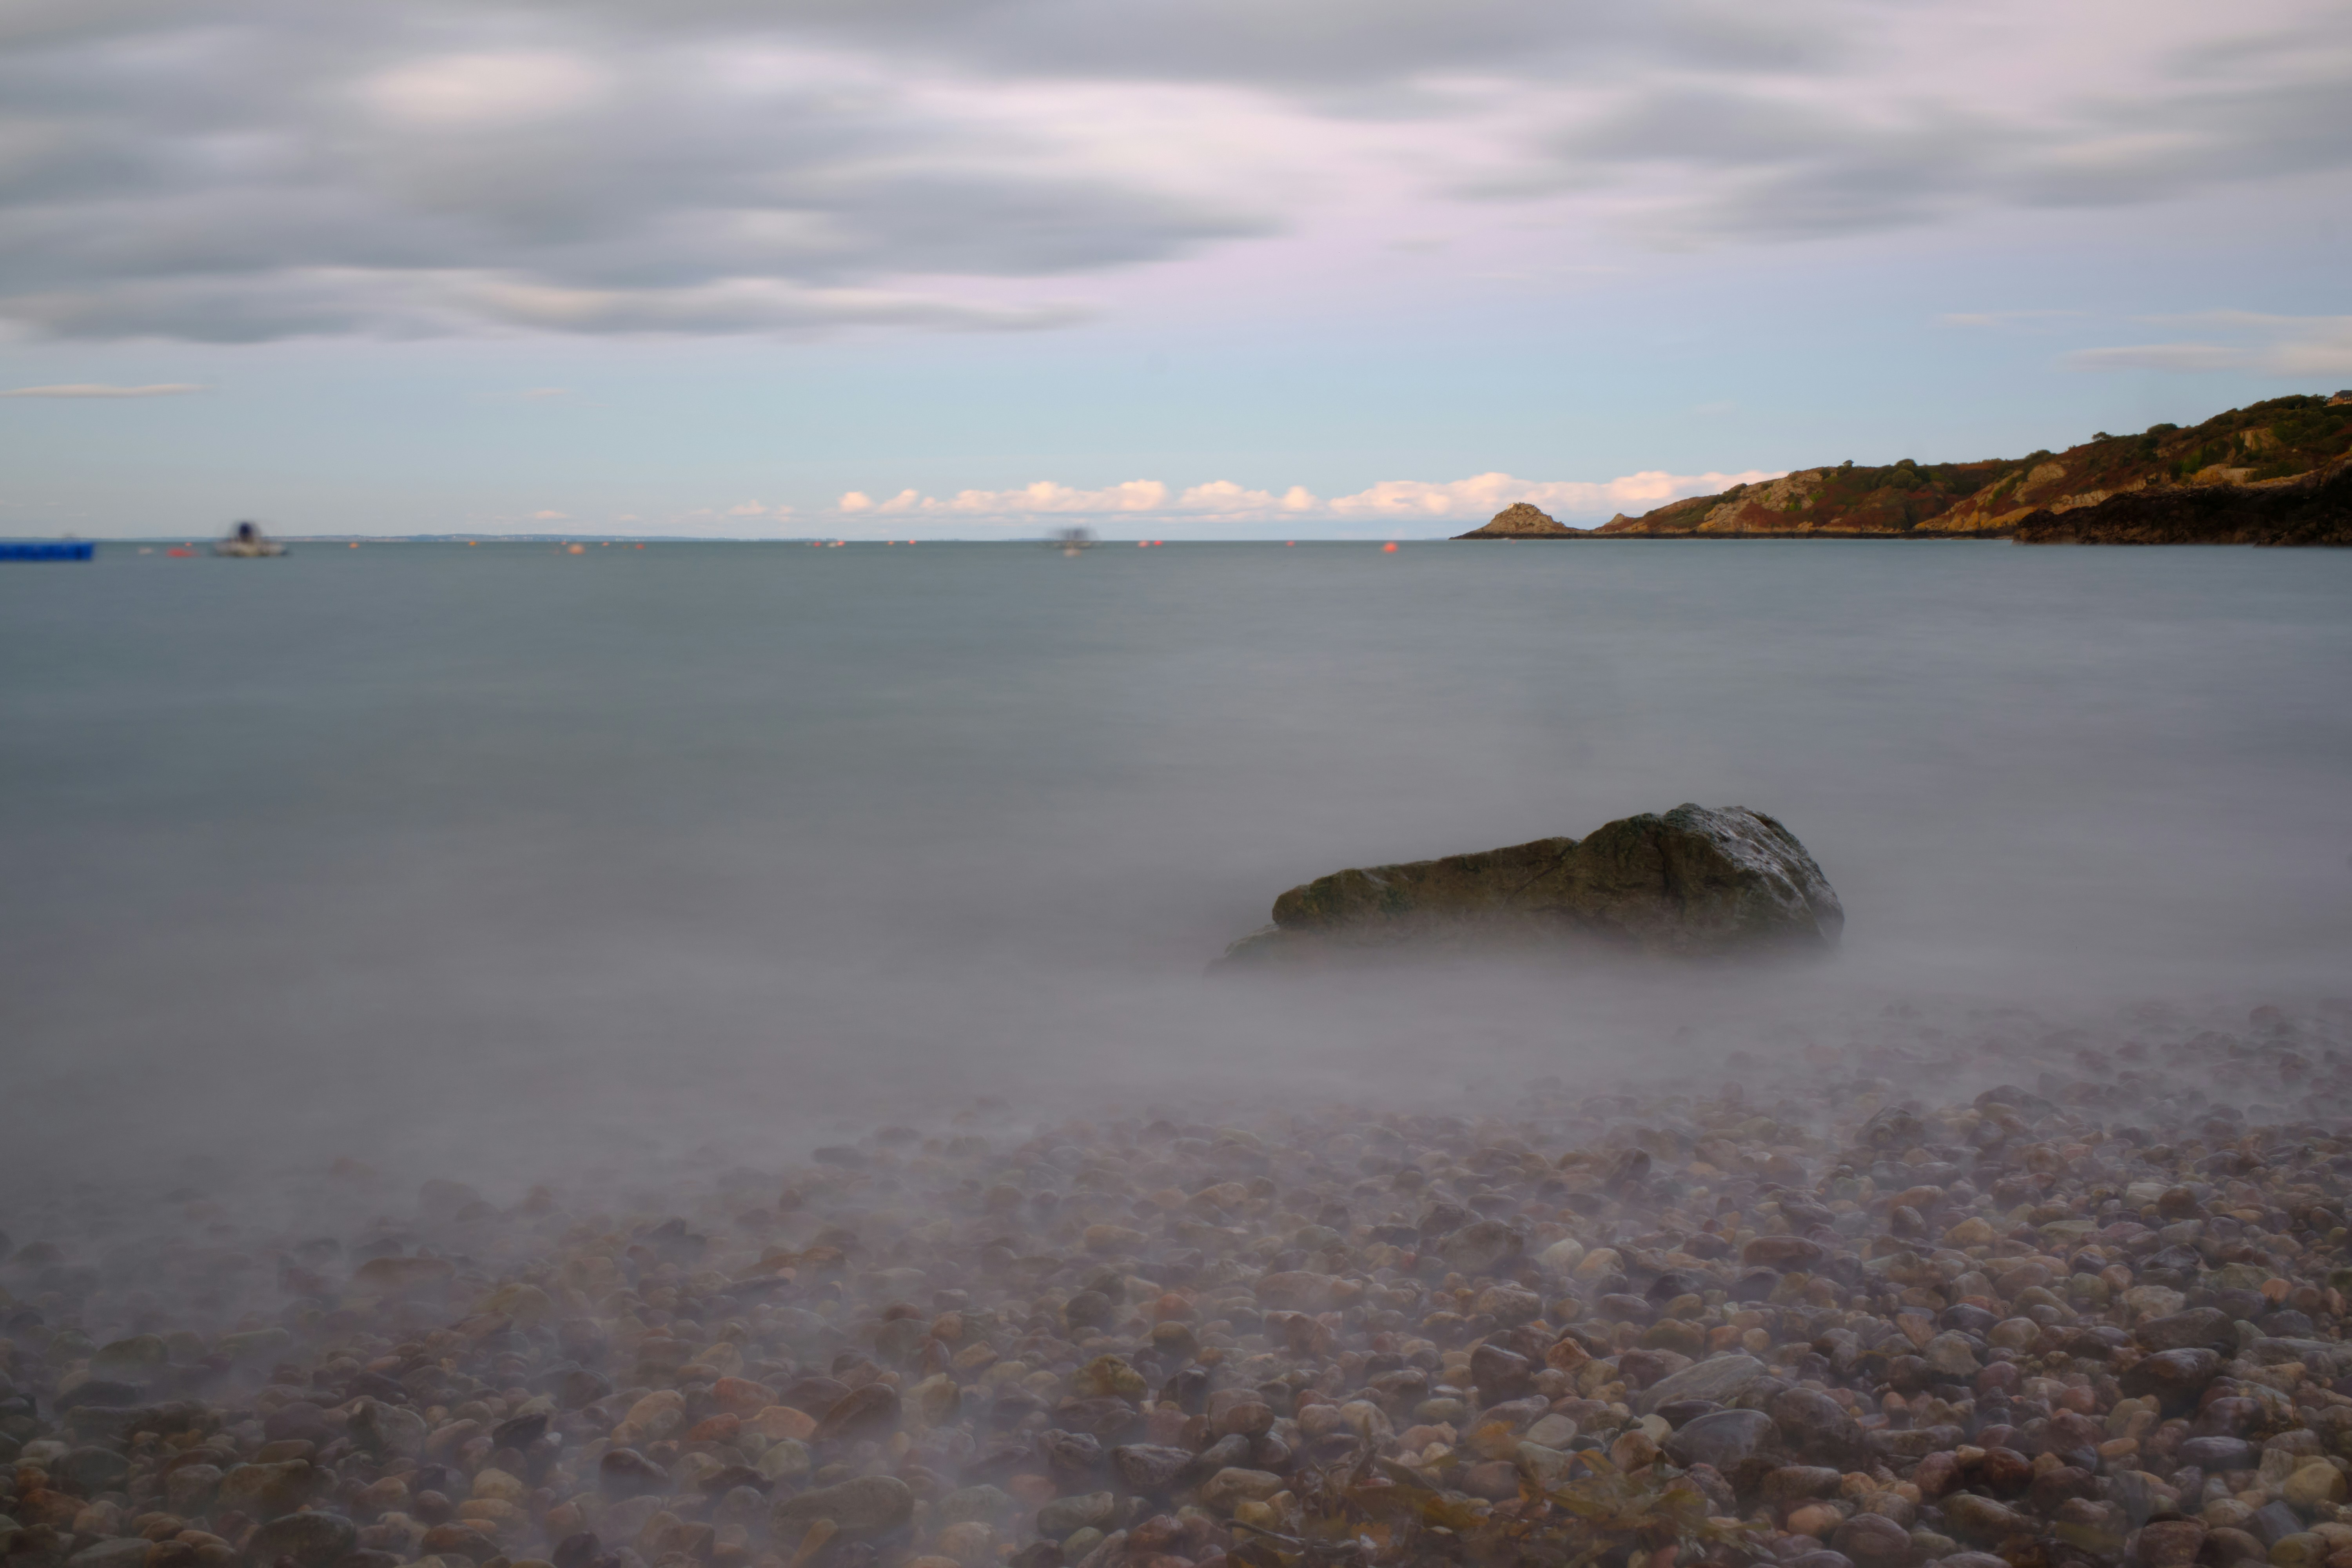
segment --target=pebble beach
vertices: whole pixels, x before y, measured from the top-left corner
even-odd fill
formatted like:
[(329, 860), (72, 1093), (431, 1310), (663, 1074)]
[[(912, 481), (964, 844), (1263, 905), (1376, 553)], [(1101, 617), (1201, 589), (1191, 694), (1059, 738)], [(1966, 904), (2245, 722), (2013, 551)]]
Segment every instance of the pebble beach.
[(1206, 1568), (1440, 1563), (2056, 1568), (2063, 1563), (2352, 1565), (2352, 1345), (2343, 1340), (2352, 1141), (2352, 1005), (2209, 1013), (2144, 1005), (2090, 1027), (1993, 1008), (1930, 1022), (1898, 1007), (1840, 1040), (1731, 1052), (1716, 1071), (1667, 1082), (1559, 1074), (1474, 1113), (1288, 1100), (1139, 1108), (1025, 1124), (1001, 1100), (743, 1163), (707, 1155), (494, 1192), (446, 1178), (398, 1184), (350, 1159), (315, 1171), (296, 1205), (181, 1188), (133, 1204), (81, 1188), (8, 1200), (0, 1299), (0, 1549), (16, 1568)]

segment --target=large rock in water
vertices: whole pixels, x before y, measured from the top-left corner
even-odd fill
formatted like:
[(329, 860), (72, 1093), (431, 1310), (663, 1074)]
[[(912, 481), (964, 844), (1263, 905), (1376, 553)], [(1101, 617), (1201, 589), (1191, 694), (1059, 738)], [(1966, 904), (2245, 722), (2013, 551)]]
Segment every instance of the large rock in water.
[(1230, 945), (1222, 963), (1231, 965), (1360, 958), (1411, 948), (1476, 952), (1565, 945), (1690, 957), (1777, 952), (1825, 952), (1836, 944), (1844, 919), (1840, 902), (1818, 866), (1796, 837), (1770, 816), (1741, 807), (1710, 809), (1687, 803), (1662, 815), (1644, 814), (1607, 824), (1582, 841), (1563, 837), (1433, 860), (1344, 870), (1286, 891), (1274, 902), (1273, 923)]
[(1521, 539), (1559, 539), (1583, 537), (1584, 531), (1569, 529), (1530, 503), (1519, 502), (1506, 508), (1479, 529), (1456, 537), (1461, 540)]

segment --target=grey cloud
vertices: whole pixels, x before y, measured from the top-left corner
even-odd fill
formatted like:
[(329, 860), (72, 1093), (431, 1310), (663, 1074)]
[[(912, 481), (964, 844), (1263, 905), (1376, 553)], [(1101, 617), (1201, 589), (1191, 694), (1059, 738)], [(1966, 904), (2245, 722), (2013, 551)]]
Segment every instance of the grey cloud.
[(1985, 205), (2079, 206), (2148, 200), (2212, 183), (2352, 163), (2352, 123), (2339, 110), (2347, 22), (2182, 59), (2152, 97), (2076, 103), (2033, 125), (1961, 102), (1855, 108), (1867, 42), (1900, 16), (1866, 0), (1794, 0), (1769, 10), (1719, 0), (526, 0), (499, 8), (367, 0), (16, 0), (0, 16), (0, 327), (83, 337), (144, 335), (227, 341), (335, 332), (810, 331), (854, 322), (1017, 331), (1073, 319), (1070, 310), (995, 307), (925, 279), (1036, 280), (1165, 259), (1283, 227), (1283, 195), (1236, 169), (1181, 181), (1150, 159), (1105, 152), (1076, 109), (1052, 120), (1037, 94), (1062, 87), (1218, 86), (1326, 119), (1432, 119), (1552, 102), (1580, 120), (1463, 195), (1511, 201), (1633, 182), (1664, 166), (1688, 182), (1650, 218), (1662, 242), (1800, 238), (1929, 223)]
[(2352, 118), (2342, 108), (2352, 89), (2352, 15), (2316, 17), (2300, 32), (2275, 32), (2183, 56), (2147, 90), (2126, 98), (2084, 96), (2036, 119), (1992, 112), (1964, 98), (1876, 103), (1865, 93), (1788, 100), (1739, 81), (1635, 83), (1622, 102), (1556, 133), (1519, 167), (1464, 188), (1463, 195), (1505, 199), (1586, 188), (1664, 167), (1689, 176), (1687, 192), (1648, 219), (1654, 237), (1674, 244), (1729, 239), (1798, 239), (1925, 225), (1984, 206), (2082, 208), (2157, 202), (2232, 182), (2352, 167)]
[(769, 280), (735, 279), (680, 288), (595, 289), (549, 283), (489, 272), (331, 269), (134, 280), (108, 289), (18, 296), (6, 303), (16, 321), (57, 337), (90, 339), (162, 337), (215, 342), (252, 342), (295, 336), (357, 332), (400, 338), (494, 330), (596, 333), (795, 332), (859, 325), (910, 326), (968, 331), (1038, 331), (1084, 319), (1084, 310), (1075, 306), (1003, 307), (879, 289), (810, 289)]
[[(1428, 89), (1434, 75), (1587, 78), (1639, 62), (1818, 68), (1837, 54), (1836, 0), (1811, 0), (1768, 24), (1725, 0), (1582, 0), (1548, 8), (1516, 0), (806, 0), (782, 13), (766, 0), (601, 0), (487, 9), (361, 0), (330, 8), (282, 0), (21, 0), (0, 24), (0, 246), (10, 255), (0, 321), (47, 334), (242, 340), (334, 332), (431, 333), (507, 327), (584, 332), (798, 330), (863, 321), (984, 329), (1051, 325), (1072, 312), (956, 302), (894, 282), (910, 277), (1037, 279), (1156, 260), (1280, 227), (1272, 196), (1180, 188), (1162, 176), (1091, 159), (1082, 122), (1015, 132), (906, 83), (915, 66), (945, 72), (981, 92), (1044, 81), (1201, 83), (1271, 87), (1325, 115), (1457, 113), (1459, 98)], [(433, 109), (432, 91), (396, 74), (457, 56), (536, 52), (604, 79), (547, 112), (506, 114), (460, 80), (450, 118), (386, 116), (383, 86)], [(801, 78), (752, 90), (724, 79), (730, 64), (780, 48), (819, 62)]]
[[(1734, 69), (1822, 70), (1847, 58), (1851, 5), (1842, 0), (1794, 0), (1769, 12), (1727, 0), (1138, 0), (1108, 6), (1097, 0), (804, 0), (792, 9), (791, 26), (801, 34), (1003, 73), (1151, 81), (1244, 82), (1345, 94), (1352, 112), (1379, 112), (1375, 93), (1400, 93), (1415, 79), (1457, 72), (1496, 72), (1526, 79), (1583, 79), (1639, 62)], [(603, 15), (634, 20), (657, 15), (669, 26), (766, 28), (777, 21), (772, 0), (590, 0)]]
[[(916, 96), (874, 62), (845, 59), (799, 82), (749, 88), (711, 79), (726, 57), (690, 38), (616, 34), (549, 14), (480, 19), (360, 5), (326, 14), (222, 3), (173, 13), (101, 5), (81, 33), (53, 14), (0, 64), (0, 242), (12, 259), (0, 290), (0, 321), (58, 336), (168, 336), (231, 342), (306, 333), (464, 331), (485, 326), (583, 332), (796, 331), (861, 322), (1020, 331), (1074, 320), (1071, 308), (1005, 308), (893, 281), (923, 275), (1036, 279), (1169, 258), (1212, 241), (1269, 231), (1274, 220), (1252, 203), (1178, 189), (1161, 178), (1089, 160), (1082, 135), (1012, 132)], [(501, 70), (548, 100), (514, 112), (495, 95)], [(457, 59), (455, 85), (383, 75)]]
[(1792, 239), (1854, 233), (1932, 221), (1995, 175), (1999, 163), (2019, 151), (2017, 132), (1947, 112), (1918, 117), (1912, 124), (1890, 126), (1821, 103), (1798, 104), (1741, 89), (1675, 87), (1644, 94), (1612, 113), (1556, 138), (1538, 168), (1521, 174), (1515, 194), (1531, 194), (1549, 177), (1564, 189), (1591, 185), (1612, 174), (1647, 165), (1680, 166), (1696, 174), (1696, 193), (1649, 221), (1653, 237), (1671, 244), (1724, 237)]

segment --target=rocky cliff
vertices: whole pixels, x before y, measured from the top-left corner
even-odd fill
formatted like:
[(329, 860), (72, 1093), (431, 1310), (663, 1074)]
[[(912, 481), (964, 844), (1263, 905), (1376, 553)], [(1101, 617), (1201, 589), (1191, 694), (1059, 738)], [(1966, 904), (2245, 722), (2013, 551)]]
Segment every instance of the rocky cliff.
[[(2099, 435), (2063, 452), (2038, 451), (2018, 459), (1812, 468), (1717, 494), (1679, 500), (1633, 519), (1621, 515), (1595, 531), (1567, 530), (1522, 503), (1465, 538), (2015, 537), (2031, 542), (2343, 543), (2352, 532), (2347, 481), (2326, 478), (2352, 456), (2352, 392), (2333, 396), (2289, 395), (2227, 412), (2189, 429), (2161, 423), (2136, 436)], [(1516, 513), (1530, 513), (1550, 529), (1503, 524)]]
[(2019, 521), (2014, 536), (2020, 542), (2138, 544), (2223, 543), (2284, 546), (2352, 546), (2352, 460), (2341, 460), (2323, 469), (2294, 476), (2242, 484), (2154, 487), (2114, 494), (2095, 504), (2063, 512), (2041, 511)]

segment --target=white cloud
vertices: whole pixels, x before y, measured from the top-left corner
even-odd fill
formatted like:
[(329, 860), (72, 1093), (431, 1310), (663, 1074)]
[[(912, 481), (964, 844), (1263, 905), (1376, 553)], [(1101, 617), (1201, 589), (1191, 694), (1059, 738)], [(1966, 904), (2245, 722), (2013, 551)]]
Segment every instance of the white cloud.
[(146, 398), (188, 395), (210, 390), (201, 384), (156, 384), (139, 385), (120, 385), (105, 384), (58, 384), (0, 390), (0, 397), (21, 398), (97, 399)]
[(1307, 521), (1423, 522), (1480, 521), (1517, 502), (1527, 501), (1563, 518), (1600, 518), (1619, 510), (1643, 510), (1674, 500), (1776, 477), (1765, 471), (1684, 475), (1653, 469), (1601, 482), (1523, 480), (1497, 471), (1448, 482), (1386, 480), (1350, 494), (1323, 498), (1297, 485), (1278, 492), (1217, 479), (1177, 491), (1160, 480), (1138, 479), (1091, 490), (1045, 481), (1008, 489), (965, 489), (942, 499), (908, 489), (878, 504), (866, 492), (853, 490), (841, 497), (837, 510), (849, 515), (887, 514), (1019, 524), (1053, 517), (1282, 523)]
[(841, 498), (837, 510), (848, 513), (953, 515), (980, 518), (1162, 512), (1168, 510), (1168, 486), (1157, 480), (1133, 480), (1098, 489), (1077, 489), (1047, 480), (1005, 490), (964, 489), (944, 499), (925, 495), (915, 489), (905, 489), (878, 504), (864, 492), (849, 491)]
[(1321, 505), (1317, 497), (1303, 487), (1292, 486), (1278, 497), (1269, 490), (1251, 490), (1231, 481), (1218, 480), (1188, 488), (1182, 492), (1177, 506), (1182, 511), (1208, 515), (1255, 518), (1313, 514)]
[(2070, 369), (2093, 372), (2145, 371), (2184, 373), (2243, 372), (2283, 378), (2352, 376), (2352, 316), (2294, 317), (2223, 310), (2186, 317), (2155, 319), (2163, 324), (2204, 326), (2236, 342), (2185, 341), (2088, 349), (2067, 355), (2063, 362)]

